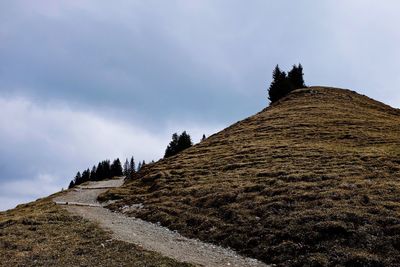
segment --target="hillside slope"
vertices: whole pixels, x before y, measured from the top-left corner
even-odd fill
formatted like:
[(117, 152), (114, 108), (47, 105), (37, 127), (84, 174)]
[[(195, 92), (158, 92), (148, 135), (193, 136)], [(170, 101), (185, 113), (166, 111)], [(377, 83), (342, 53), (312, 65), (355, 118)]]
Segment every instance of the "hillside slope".
[(132, 210), (132, 215), (154, 222), (158, 222), (187, 236), (232, 247), (242, 253), (265, 261), (283, 266), (395, 266), (400, 260), (400, 111), (351, 91), (331, 88), (312, 87), (298, 90), (259, 113), (235, 124), (176, 156), (148, 165), (122, 187), (102, 195), (99, 199), (121, 199), (109, 207), (116, 210), (126, 205), (144, 203), (144, 208)]
[(113, 239), (111, 233), (103, 231), (96, 223), (89, 222), (78, 216), (73, 215), (53, 203), (52, 197), (62, 196), (64, 192), (30, 203), (20, 205), (13, 209), (0, 213), (0, 266), (8, 267), (13, 266), (108, 266), (124, 266), (147, 267), (153, 266), (174, 267), (189, 267), (193, 265), (185, 263), (180, 263), (156, 253), (147, 251), (138, 246)]

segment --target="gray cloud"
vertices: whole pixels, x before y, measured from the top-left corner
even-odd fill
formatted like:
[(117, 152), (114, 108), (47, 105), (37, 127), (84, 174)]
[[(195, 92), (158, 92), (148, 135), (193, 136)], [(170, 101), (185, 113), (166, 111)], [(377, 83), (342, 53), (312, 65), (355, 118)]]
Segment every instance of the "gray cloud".
[[(180, 121), (179, 124), (171, 121), (166, 123), (166, 127), (156, 132), (150, 131), (140, 126), (136, 126), (114, 118), (109, 118), (81, 110), (72, 110), (67, 106), (48, 104), (43, 106), (26, 98), (0, 98), (0, 105), (2, 109), (0, 116), (0, 124), (5, 126), (0, 133), (0, 147), (2, 147), (0, 171), (0, 196), (4, 198), (16, 199), (20, 198), (32, 200), (37, 197), (47, 195), (66, 187), (76, 171), (81, 171), (104, 159), (125, 158), (133, 155), (140, 160), (158, 160), (163, 154), (165, 147), (172, 132), (187, 130), (191, 133), (194, 141), (198, 141), (203, 133), (209, 135), (221, 129), (222, 125), (203, 125), (190, 122)], [(6, 201), (1, 207), (10, 207)]]
[(183, 1), (106, 1), (59, 1), (41, 0), (30, 2), (16, 0), (0, 3), (0, 92), (1, 110), (0, 197), (15, 198), (16, 191), (3, 188), (31, 188), (29, 181), (51, 177), (45, 181), (49, 188), (41, 193), (22, 189), (21, 201), (49, 193), (53, 188), (63, 186), (74, 172), (102, 159), (133, 154), (144, 159), (160, 157), (172, 132), (185, 129), (195, 131), (196, 141), (202, 132), (209, 133), (258, 111), (267, 105), (266, 90), (274, 66), (278, 63), (285, 69), (300, 61), (304, 66), (306, 83), (310, 85), (328, 85), (350, 88), (397, 107), (400, 106), (400, 97), (394, 85), (399, 83), (400, 53), (397, 47), (400, 37), (397, 27), (400, 21), (396, 13), (400, 6), (396, 1), (387, 1), (383, 4), (370, 0), (288, 1)]

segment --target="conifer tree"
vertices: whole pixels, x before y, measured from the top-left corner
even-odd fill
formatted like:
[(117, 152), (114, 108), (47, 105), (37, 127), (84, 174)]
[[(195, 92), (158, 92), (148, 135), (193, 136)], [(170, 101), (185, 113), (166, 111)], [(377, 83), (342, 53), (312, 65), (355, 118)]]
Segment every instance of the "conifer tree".
[(130, 160), (129, 173), (130, 176), (132, 176), (135, 172), (136, 171), (134, 157), (132, 156)]
[(175, 155), (177, 152), (178, 143), (179, 137), (177, 133), (175, 133), (172, 135), (172, 139), (166, 149), (164, 157), (165, 158)]
[(110, 170), (110, 177), (120, 176), (124, 175), (123, 174), (121, 163), (118, 157), (117, 159), (115, 159), (111, 165)]
[(96, 181), (97, 177), (96, 179), (96, 169), (97, 171), (96, 166), (93, 166), (91, 171), (90, 174), (90, 180), (92, 181)]
[(191, 139), (190, 135), (185, 132), (187, 131), (185, 131), (179, 136), (178, 141), (178, 152), (182, 151), (183, 150), (192, 146), (193, 145)]
[(142, 166), (141, 162), (139, 161), (137, 168), (137, 172), (139, 172)]
[(291, 71), (286, 75), (285, 71), (281, 71), (278, 65), (275, 68), (273, 72), (273, 80), (270, 85), (268, 92), (268, 98), (272, 104), (273, 103), (285, 96), (295, 89), (302, 88), (306, 87), (303, 77), (303, 69), (301, 64), (297, 65), (299, 66), (294, 65)]
[(301, 64), (297, 65), (299, 66), (293, 65), (292, 69), (288, 74), (288, 78), (292, 85), (293, 85), (294, 89), (303, 88), (307, 87), (306, 86), (304, 82), (303, 73), (303, 69)]
[(81, 184), (82, 182), (81, 173), (78, 171), (74, 179), (74, 184), (77, 185)]
[(69, 189), (73, 188), (75, 185), (73, 180), (71, 180), (68, 188)]
[(290, 90), (290, 84), (287, 80), (287, 77), (285, 72), (280, 70), (279, 65), (276, 65), (276, 66), (273, 72), (273, 81), (272, 81), (268, 91), (269, 95), (269, 99), (272, 103), (278, 100), (288, 93)]
[(81, 179), (82, 183), (86, 182), (90, 180), (90, 170), (88, 169), (82, 172), (82, 174)]
[(130, 167), (128, 159), (126, 159), (124, 164), (123, 171), (123, 175), (127, 177), (128, 175), (129, 177), (129, 165)]
[(203, 142), (206, 138), (205, 134), (204, 133), (200, 141), (201, 142)]
[(165, 153), (164, 158), (166, 158), (175, 155), (183, 150), (192, 146), (193, 145), (191, 139), (190, 135), (185, 132), (187, 131), (183, 131), (181, 135), (176, 134), (175, 132), (172, 136), (172, 140), (167, 147)]

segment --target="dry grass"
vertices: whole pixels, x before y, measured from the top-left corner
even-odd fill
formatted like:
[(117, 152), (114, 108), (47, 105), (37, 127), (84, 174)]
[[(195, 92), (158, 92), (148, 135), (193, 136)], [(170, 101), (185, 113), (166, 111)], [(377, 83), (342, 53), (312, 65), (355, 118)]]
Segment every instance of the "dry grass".
[(94, 224), (84, 220), (79, 217), (73, 216), (52, 202), (49, 197), (32, 203), (21, 205), (15, 209), (0, 213), (0, 266), (139, 266), (155, 266), (189, 266), (161, 256), (155, 253), (148, 252), (134, 245), (118, 241), (112, 240), (109, 234), (101, 230)]
[(286, 98), (257, 114), (233, 125), (174, 157), (147, 165), (137, 176), (122, 187), (101, 195), (100, 199), (121, 199), (109, 207), (115, 210), (126, 204), (144, 203), (144, 208), (136, 211), (131, 214), (164, 225), (185, 235), (231, 247), (243, 253), (265, 261), (283, 266), (397, 266), (400, 261), (400, 111), (347, 90), (314, 87), (295, 91)]

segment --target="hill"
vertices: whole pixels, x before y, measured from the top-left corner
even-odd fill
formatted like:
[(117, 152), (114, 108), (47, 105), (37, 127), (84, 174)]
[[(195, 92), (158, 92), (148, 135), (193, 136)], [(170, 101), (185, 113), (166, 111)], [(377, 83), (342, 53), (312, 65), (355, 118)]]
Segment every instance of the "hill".
[(98, 224), (90, 222), (78, 216), (73, 215), (54, 203), (51, 198), (61, 196), (66, 192), (62, 192), (27, 204), (23, 204), (14, 209), (0, 213), (0, 266), (127, 266), (143, 267), (153, 266), (188, 267), (193, 265), (183, 263), (164, 257), (157, 253), (147, 251), (139, 246), (116, 240), (112, 237), (110, 232), (106, 232), (100, 228)]
[(396, 266), (400, 260), (400, 114), (398, 110), (348, 90), (318, 87), (296, 90), (259, 113), (233, 125), (175, 156), (146, 166), (122, 187), (112, 190), (100, 196), (100, 200), (119, 199), (108, 208), (118, 210), (125, 206), (142, 203), (144, 208), (131, 209), (131, 215), (162, 224), (187, 236), (232, 247), (244, 254), (281, 266)]

